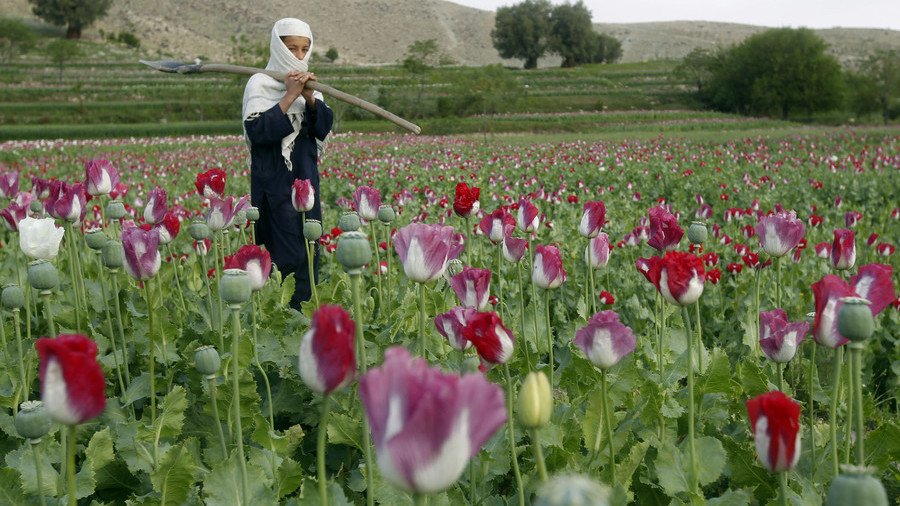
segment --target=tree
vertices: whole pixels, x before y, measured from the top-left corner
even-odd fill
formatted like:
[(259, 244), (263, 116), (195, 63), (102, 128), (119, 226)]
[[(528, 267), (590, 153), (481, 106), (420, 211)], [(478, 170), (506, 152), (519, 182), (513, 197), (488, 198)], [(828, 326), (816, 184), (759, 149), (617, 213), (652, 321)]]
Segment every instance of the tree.
[(20, 21), (11, 19), (0, 18), (0, 60), (9, 63), (13, 58), (34, 46), (36, 37), (31, 29), (26, 25)]
[(551, 49), (562, 57), (562, 67), (566, 68), (573, 67), (581, 63), (588, 63), (594, 60), (597, 39), (591, 20), (591, 13), (580, 0), (574, 4), (567, 3), (555, 6), (550, 14)]
[(674, 69), (675, 76), (692, 82), (697, 89), (698, 94), (704, 93), (704, 84), (711, 78), (715, 62), (716, 56), (712, 51), (702, 48), (695, 48), (689, 53), (683, 59)]
[(594, 39), (593, 57), (590, 63), (612, 63), (618, 61), (622, 56), (622, 46), (620, 41), (614, 37), (610, 35), (602, 33), (596, 33)]
[(52, 62), (58, 66), (59, 70), (59, 80), (62, 84), (64, 67), (66, 63), (81, 55), (80, 49), (77, 43), (68, 39), (57, 39), (47, 45), (46, 50)]
[(421, 114), (421, 107), (428, 70), (439, 65), (445, 65), (453, 63), (453, 59), (442, 53), (436, 39), (429, 39), (427, 40), (417, 40), (408, 46), (405, 57), (402, 63), (404, 69), (413, 74), (419, 76), (418, 89), (417, 97), (415, 103), (415, 117)]
[(332, 63), (333, 63), (338, 59), (339, 55), (337, 49), (333, 47), (329, 47), (329, 48), (325, 54), (325, 58), (327, 58), (331, 64)]
[(879, 105), (876, 110), (880, 110), (884, 123), (887, 124), (891, 116), (891, 104), (900, 98), (900, 53), (896, 50), (879, 50), (864, 61), (862, 65), (862, 76), (867, 81), (866, 86), (869, 90), (874, 102)]
[(80, 39), (83, 28), (90, 26), (95, 21), (105, 16), (113, 0), (28, 0), (32, 6), (32, 13), (51, 24), (58, 26), (67, 26), (66, 39)]
[(491, 33), (493, 44), (502, 58), (524, 59), (524, 69), (536, 69), (538, 59), (546, 53), (550, 45), (550, 21), (551, 5), (549, 0), (525, 0), (524, 2), (508, 7), (501, 7), (497, 9), (494, 28)]
[(717, 109), (734, 112), (767, 115), (778, 115), (786, 120), (791, 113), (800, 112), (809, 114), (831, 110), (840, 105), (843, 93), (841, 68), (836, 59), (825, 53), (826, 46), (823, 40), (809, 29), (778, 28), (753, 35), (712, 62), (712, 72), (701, 98)]

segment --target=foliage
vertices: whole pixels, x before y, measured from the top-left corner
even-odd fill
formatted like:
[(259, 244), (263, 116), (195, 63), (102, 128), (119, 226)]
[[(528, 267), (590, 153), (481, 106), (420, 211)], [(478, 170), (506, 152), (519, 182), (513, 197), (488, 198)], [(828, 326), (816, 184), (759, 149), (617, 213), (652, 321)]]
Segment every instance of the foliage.
[(848, 77), (848, 87), (852, 109), (858, 114), (879, 112), (885, 125), (894, 117), (900, 116), (900, 53), (896, 50), (879, 50), (874, 53), (864, 60), (859, 71), (850, 73)]
[(589, 63), (613, 63), (618, 61), (622, 56), (622, 46), (620, 41), (611, 35), (603, 33), (595, 33), (594, 36), (592, 56)]
[(79, 57), (81, 53), (80, 47), (77, 42), (67, 39), (56, 39), (47, 45), (45, 49), (51, 61), (58, 66), (59, 76), (59, 81), (62, 82), (63, 78), (63, 72), (66, 64)]
[(550, 14), (551, 48), (554, 52), (562, 57), (562, 67), (572, 67), (579, 63), (592, 62), (596, 54), (596, 37), (591, 20), (591, 13), (581, 0), (579, 0), (574, 4), (566, 3), (555, 6)]
[(704, 86), (712, 77), (713, 70), (716, 64), (716, 58), (720, 55), (704, 48), (696, 48), (686, 55), (682, 60), (675, 68), (673, 72), (675, 77), (692, 83), (696, 88), (698, 94), (704, 94)]
[(338, 50), (334, 47), (329, 47), (324, 56), (330, 63), (334, 63), (339, 57), (339, 55)]
[(32, 7), (33, 13), (50, 24), (67, 27), (66, 39), (79, 39), (83, 29), (88, 27), (97, 20), (104, 17), (112, 4), (112, 0), (28, 0)]
[(6, 18), (0, 18), (0, 61), (8, 63), (12, 61), (18, 55), (27, 51), (34, 46), (36, 39), (34, 32), (25, 24), (18, 20)]
[(552, 7), (549, 0), (526, 0), (521, 3), (506, 7), (497, 8), (494, 27), (491, 33), (493, 44), (502, 58), (524, 59), (524, 69), (533, 69), (537, 67), (537, 61), (551, 48), (550, 25), (550, 15)]
[(747, 114), (778, 116), (784, 119), (795, 113), (811, 114), (835, 109), (841, 105), (843, 91), (840, 66), (836, 60), (825, 52), (825, 43), (810, 29), (778, 28), (755, 34), (741, 43), (711, 58), (702, 58), (693, 65), (705, 65), (711, 74), (701, 98), (716, 109)]
[(268, 40), (252, 40), (244, 34), (238, 36), (234, 35), (230, 36), (231, 46), (231, 59), (237, 64), (258, 67), (265, 67), (269, 57), (269, 44)]

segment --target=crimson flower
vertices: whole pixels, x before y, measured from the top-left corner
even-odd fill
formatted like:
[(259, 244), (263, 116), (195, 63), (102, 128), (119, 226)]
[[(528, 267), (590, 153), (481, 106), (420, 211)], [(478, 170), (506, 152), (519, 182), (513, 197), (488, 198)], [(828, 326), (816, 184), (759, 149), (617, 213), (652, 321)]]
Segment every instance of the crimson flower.
[(105, 195), (109, 194), (119, 182), (119, 173), (108, 159), (93, 159), (85, 163), (85, 170), (86, 174), (85, 183), (87, 193), (92, 196)]
[(224, 170), (218, 168), (214, 168), (200, 173), (196, 176), (195, 183), (195, 187), (199, 195), (206, 198), (216, 197), (220, 199), (224, 192), (226, 181), (226, 174)]
[(694, 254), (673, 251), (668, 251), (659, 261), (658, 279), (653, 282), (665, 299), (671, 303), (681, 305), (688, 305), (697, 301), (702, 294), (704, 288), (705, 274), (702, 260)]
[(596, 237), (600, 232), (605, 222), (606, 210), (604, 202), (600, 201), (592, 201), (584, 203), (583, 208), (583, 212), (579, 228), (579, 233), (583, 236), (589, 238)]
[(293, 182), (291, 195), (293, 207), (298, 212), (308, 212), (315, 206), (315, 192), (309, 179), (297, 179)]
[(502, 364), (511, 359), (514, 349), (514, 336), (504, 325), (499, 316), (494, 312), (479, 312), (471, 316), (463, 330), (463, 335), (476, 349), (483, 360), (492, 364)]
[(490, 288), (491, 271), (487, 269), (474, 268), (466, 266), (461, 272), (451, 277), (450, 282), (451, 287), (458, 297), (463, 306), (473, 308), (479, 310), (483, 310), (487, 307)]
[(526, 199), (524, 197), (519, 199), (516, 220), (519, 229), (526, 233), (535, 231), (538, 227), (539, 223), (539, 210), (531, 201)]
[(802, 221), (797, 218), (794, 212), (788, 213), (778, 213), (773, 216), (766, 216), (759, 218), (755, 231), (759, 238), (761, 246), (769, 255), (779, 257), (786, 254), (799, 243), (805, 233), (805, 226)]
[(159, 271), (161, 264), (161, 258), (158, 250), (159, 240), (159, 232), (155, 229), (147, 230), (137, 227), (130, 227), (122, 231), (122, 243), (124, 255), (124, 267), (127, 273), (135, 279), (140, 281), (151, 278)]
[(233, 256), (233, 268), (237, 268), (246, 271), (253, 291), (258, 291), (264, 287), (271, 273), (272, 263), (270, 253), (266, 250), (255, 244), (248, 244), (241, 247)]
[(361, 186), (356, 189), (353, 195), (355, 209), (362, 220), (369, 222), (376, 220), (378, 211), (382, 201), (380, 193), (377, 189), (367, 186)]
[(532, 282), (539, 287), (545, 289), (553, 289), (559, 287), (566, 279), (566, 274), (563, 268), (561, 255), (557, 247), (550, 245), (538, 245), (535, 249), (534, 266), (532, 274)]
[(435, 326), (440, 334), (445, 337), (453, 348), (459, 350), (464, 350), (471, 346), (471, 342), (466, 339), (463, 334), (463, 330), (469, 321), (478, 311), (470, 307), (455, 307), (445, 313), (437, 315), (434, 319)]
[(600, 292), (599, 299), (602, 304), (607, 305), (612, 305), (615, 303), (615, 299), (613, 295), (609, 292), (604, 290)]
[(836, 229), (834, 232), (834, 240), (832, 244), (830, 255), (831, 262), (834, 268), (838, 270), (846, 270), (850, 269), (854, 266), (856, 257), (855, 239), (855, 235), (853, 231), (846, 229)]
[(672, 250), (677, 246), (684, 234), (684, 230), (679, 226), (676, 218), (662, 206), (653, 207), (649, 212), (650, 222), (650, 236), (647, 244), (661, 252)]
[(174, 213), (168, 212), (160, 223), (156, 227), (159, 234), (159, 243), (164, 245), (169, 243), (176, 238), (180, 230), (180, 221)]
[(165, 190), (159, 187), (155, 187), (150, 193), (150, 195), (144, 210), (144, 218), (147, 223), (156, 224), (162, 221), (168, 210), (167, 201), (167, 195)]
[(104, 411), (106, 402), (104, 374), (96, 358), (97, 346), (94, 341), (82, 335), (72, 334), (62, 334), (55, 338), (40, 338), (34, 343), (39, 355), (40, 363), (41, 398), (51, 417), (57, 422), (67, 425), (76, 425), (97, 417)]
[(302, 338), (298, 358), (300, 375), (305, 384), (313, 391), (326, 395), (348, 384), (353, 378), (357, 367), (354, 348), (355, 323), (340, 305), (323, 305), (313, 313), (311, 327)]
[(493, 244), (498, 244), (515, 229), (516, 223), (515, 218), (503, 208), (499, 208), (489, 214), (484, 216), (479, 223), (479, 227), (484, 234), (488, 237)]
[(796, 464), (800, 455), (800, 405), (780, 391), (773, 391), (761, 395), (747, 401), (747, 408), (759, 461), (771, 472), (782, 472), (792, 469)]
[(407, 277), (414, 282), (423, 283), (436, 279), (444, 273), (449, 259), (454, 257), (453, 253), (458, 254), (461, 245), (457, 243), (453, 228), (449, 226), (434, 224), (412, 223), (398, 230), (397, 235), (393, 239), (394, 247), (400, 259)]
[(13, 198), (19, 191), (19, 172), (0, 172), (0, 197), (5, 198)]
[(618, 314), (611, 310), (606, 310), (597, 313), (591, 317), (586, 326), (576, 331), (574, 342), (585, 354), (590, 361), (601, 369), (607, 369), (621, 361), (624, 357), (633, 352), (636, 346), (636, 338), (631, 329), (620, 322)]
[(760, 346), (767, 357), (777, 363), (787, 363), (795, 356), (797, 349), (809, 330), (809, 323), (805, 321), (790, 323), (788, 319), (786, 312), (781, 308), (768, 311), (760, 312), (759, 317), (760, 339)]
[(465, 182), (460, 182), (456, 184), (453, 206), (454, 211), (459, 217), (467, 218), (478, 212), (480, 205), (479, 201), (480, 193), (480, 188), (476, 187), (469, 187)]

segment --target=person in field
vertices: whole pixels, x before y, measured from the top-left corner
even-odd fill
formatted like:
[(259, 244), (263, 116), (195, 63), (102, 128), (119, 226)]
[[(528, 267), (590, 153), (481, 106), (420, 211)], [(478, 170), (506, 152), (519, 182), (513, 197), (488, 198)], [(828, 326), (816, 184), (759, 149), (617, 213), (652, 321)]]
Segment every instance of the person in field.
[[(311, 285), (302, 230), (301, 215), (292, 206), (291, 189), (295, 179), (308, 179), (314, 188), (315, 206), (305, 215), (309, 219), (321, 219), (319, 188), (318, 158), (333, 124), (333, 111), (324, 103), (322, 94), (304, 87), (308, 80), (316, 81), (316, 75), (308, 71), (308, 63), (312, 52), (313, 38), (309, 24), (294, 18), (285, 18), (276, 22), (271, 32), (269, 61), (265, 68), (288, 73), (283, 83), (259, 72), (250, 78), (244, 91), (242, 113), (244, 131), (250, 151), (251, 203), (261, 212), (255, 228), (257, 243), (265, 246), (283, 276), (294, 273), (296, 285), (290, 306), (300, 311), (300, 304), (311, 297)], [(319, 256), (316, 243), (314, 258), (314, 276), (318, 278)]]

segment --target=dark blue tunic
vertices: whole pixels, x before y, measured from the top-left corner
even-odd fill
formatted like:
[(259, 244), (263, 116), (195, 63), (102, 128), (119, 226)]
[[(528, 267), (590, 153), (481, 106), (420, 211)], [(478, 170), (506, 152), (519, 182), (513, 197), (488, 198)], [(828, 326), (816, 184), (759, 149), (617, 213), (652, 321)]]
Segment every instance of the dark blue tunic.
[[(316, 109), (306, 108), (300, 133), (295, 140), (291, 158), (292, 170), (288, 171), (281, 149), (281, 140), (294, 131), (288, 117), (277, 104), (260, 115), (244, 122), (245, 130), (251, 146), (251, 204), (259, 209), (260, 216), (255, 229), (257, 243), (265, 246), (271, 255), (272, 260), (284, 277), (294, 272), (296, 285), (290, 306), (299, 310), (301, 302), (311, 299), (311, 289), (302, 229), (301, 215), (294, 209), (291, 199), (292, 186), (295, 179), (307, 179), (311, 181), (315, 195), (315, 205), (306, 217), (321, 220), (319, 177), (317, 165), (318, 149), (315, 139), (324, 140), (332, 128), (334, 112), (320, 100), (316, 100)], [(314, 265), (315, 276), (318, 280), (319, 256), (317, 244)]]

